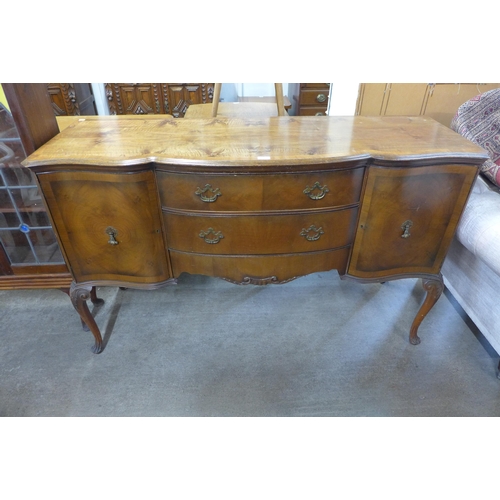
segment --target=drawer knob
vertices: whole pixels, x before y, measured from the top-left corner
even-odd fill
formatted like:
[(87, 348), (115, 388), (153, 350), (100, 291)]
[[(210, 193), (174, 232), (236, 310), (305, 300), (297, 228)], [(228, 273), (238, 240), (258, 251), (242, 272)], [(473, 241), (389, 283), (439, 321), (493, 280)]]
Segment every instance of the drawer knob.
[(410, 220), (407, 220), (401, 225), (401, 229), (405, 230), (401, 236), (403, 238), (407, 238), (411, 236), (410, 231), (410, 229), (413, 224), (414, 223)]
[(116, 229), (110, 226), (105, 229), (105, 233), (109, 236), (108, 244), (113, 245), (118, 245), (119, 242), (116, 239), (118, 232)]
[(200, 238), (203, 238), (206, 243), (211, 244), (216, 244), (220, 242), (220, 240), (224, 238), (223, 234), (219, 231), (215, 232), (213, 228), (208, 228), (208, 230), (206, 231), (201, 231), (199, 235)]
[(317, 228), (313, 225), (312, 225), (307, 229), (302, 229), (301, 233), (299, 234), (304, 237), (305, 237), (306, 240), (311, 241), (317, 241), (324, 233), (324, 232), (322, 228), (323, 227)]
[(195, 193), (204, 202), (208, 203), (215, 202), (218, 197), (222, 195), (219, 188), (212, 188), (211, 184), (206, 184), (204, 188), (202, 189), (198, 187)]
[(315, 182), (315, 183), (312, 187), (306, 186), (306, 187), (303, 192), (305, 194), (311, 199), (314, 200), (320, 200), (325, 197), (326, 193), (330, 192), (326, 185), (322, 186), (321, 186), (319, 182)]
[(318, 94), (316, 98), (316, 101), (320, 103), (324, 103), (327, 99), (326, 95), (324, 94)]

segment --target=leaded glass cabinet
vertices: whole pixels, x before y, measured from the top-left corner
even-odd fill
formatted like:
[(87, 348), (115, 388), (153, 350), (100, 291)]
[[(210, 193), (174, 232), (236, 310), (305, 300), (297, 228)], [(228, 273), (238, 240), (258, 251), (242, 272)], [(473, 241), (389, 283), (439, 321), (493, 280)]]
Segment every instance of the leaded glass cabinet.
[(56, 120), (51, 105), (46, 84), (2, 84), (0, 91), (0, 260), (0, 289), (13, 288), (58, 288), (65, 289), (70, 286), (71, 279), (43, 203), (33, 174), (20, 164), (26, 157), (58, 132)]

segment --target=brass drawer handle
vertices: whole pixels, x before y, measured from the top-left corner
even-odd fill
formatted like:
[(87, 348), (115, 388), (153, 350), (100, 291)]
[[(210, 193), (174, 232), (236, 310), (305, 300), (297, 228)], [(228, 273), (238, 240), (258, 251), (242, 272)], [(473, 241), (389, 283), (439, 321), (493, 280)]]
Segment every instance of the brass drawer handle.
[(118, 245), (119, 242), (116, 239), (118, 232), (116, 229), (110, 226), (105, 229), (105, 233), (108, 234), (109, 237), (108, 244), (114, 245)]
[[(306, 186), (306, 187), (303, 192), (305, 194), (311, 199), (314, 200), (320, 200), (325, 197), (326, 193), (330, 192), (326, 185), (322, 186), (321, 186), (319, 182), (315, 182), (315, 183), (312, 187)], [(312, 192), (319, 189), (319, 193), (314, 193)]]
[(304, 237), (305, 237), (306, 240), (311, 241), (317, 241), (324, 233), (324, 232), (322, 228), (323, 227), (317, 228), (313, 225), (312, 225), (307, 229), (302, 229), (301, 233), (299, 234)]
[(411, 236), (410, 231), (411, 226), (412, 228), (413, 223), (411, 220), (407, 220), (401, 225), (401, 229), (405, 230), (401, 236), (403, 238), (407, 238)]
[(206, 231), (201, 231), (199, 235), (200, 238), (203, 238), (206, 243), (211, 244), (216, 244), (220, 242), (220, 240), (224, 238), (223, 234), (219, 231), (215, 232), (213, 228), (210, 228)]
[(322, 103), (326, 101), (327, 99), (326, 95), (324, 94), (318, 94), (316, 98), (316, 101), (320, 103)]
[[(205, 189), (202, 189), (198, 187), (195, 193), (204, 202), (210, 203), (216, 201), (218, 197), (222, 195), (219, 188), (212, 188), (211, 184), (206, 184), (204, 188)], [(208, 196), (204, 194), (208, 192), (208, 193), (212, 193)]]

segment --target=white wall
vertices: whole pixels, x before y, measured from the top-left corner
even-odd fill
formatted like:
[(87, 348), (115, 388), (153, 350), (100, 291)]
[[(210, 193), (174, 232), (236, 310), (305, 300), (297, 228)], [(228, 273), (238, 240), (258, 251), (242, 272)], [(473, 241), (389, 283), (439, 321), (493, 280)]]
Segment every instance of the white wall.
[[(275, 95), (274, 83), (222, 83), (221, 98), (224, 102), (233, 102), (237, 101), (238, 97), (266, 97)], [(283, 83), (283, 94), (289, 97), (290, 101), (293, 97), (288, 94), (289, 90), (289, 83)]]
[(109, 109), (107, 101), (105, 94), (105, 88), (104, 83), (92, 83), (91, 85), (94, 96), (98, 115), (109, 115)]
[(330, 95), (328, 113), (331, 116), (351, 116), (355, 114), (357, 100), (360, 83), (351, 83), (346, 82), (342, 83), (330, 83)]

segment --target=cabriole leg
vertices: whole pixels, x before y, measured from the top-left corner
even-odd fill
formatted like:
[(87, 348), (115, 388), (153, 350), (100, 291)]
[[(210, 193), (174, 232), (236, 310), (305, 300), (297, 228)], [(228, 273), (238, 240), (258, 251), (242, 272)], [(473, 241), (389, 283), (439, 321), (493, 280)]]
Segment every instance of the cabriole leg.
[(95, 289), (92, 293), (93, 288), (89, 285), (81, 285), (73, 282), (70, 288), (70, 297), (73, 305), (84, 323), (93, 334), (95, 341), (92, 351), (97, 354), (103, 351), (102, 337), (99, 329), (87, 305), (87, 300), (91, 299), (93, 292), (95, 297)]
[[(99, 307), (103, 305), (105, 301), (104, 300), (97, 297), (96, 291), (96, 287), (92, 287), (92, 288), (90, 292), (90, 299), (92, 303), (93, 303), (95, 307)], [(83, 330), (85, 331), (89, 331), (89, 329), (87, 325), (83, 319), (81, 321)], [(60, 288), (60, 290), (67, 294), (68, 296), (72, 296), (70, 294), (70, 288)]]
[(423, 320), (435, 304), (441, 295), (444, 289), (443, 278), (440, 273), (436, 278), (426, 279), (422, 279), (422, 285), (427, 293), (425, 299), (416, 316), (411, 326), (409, 338), (410, 343), (417, 346), (421, 341), (417, 334), (418, 329)]

